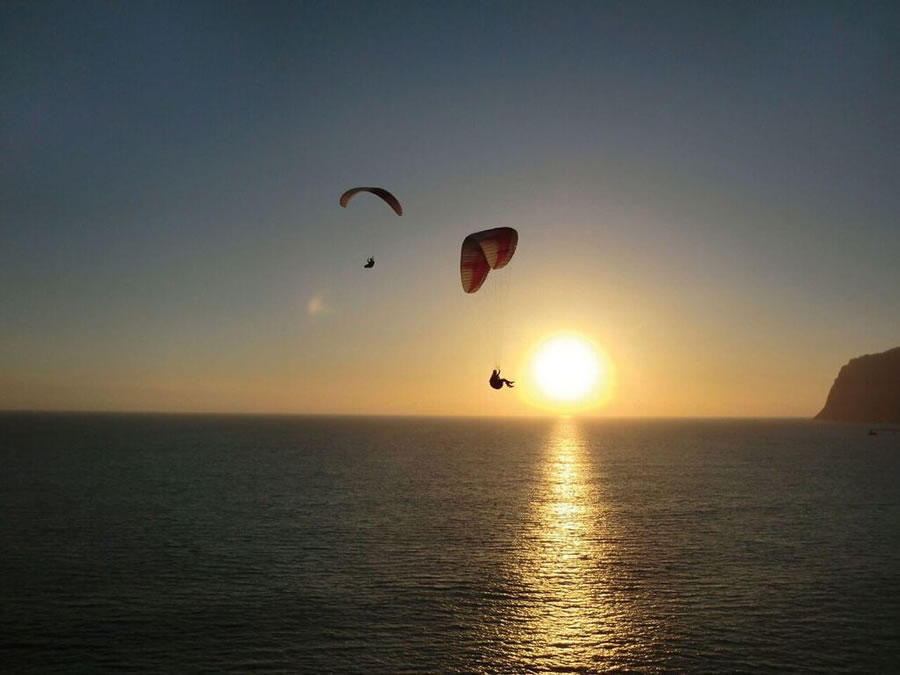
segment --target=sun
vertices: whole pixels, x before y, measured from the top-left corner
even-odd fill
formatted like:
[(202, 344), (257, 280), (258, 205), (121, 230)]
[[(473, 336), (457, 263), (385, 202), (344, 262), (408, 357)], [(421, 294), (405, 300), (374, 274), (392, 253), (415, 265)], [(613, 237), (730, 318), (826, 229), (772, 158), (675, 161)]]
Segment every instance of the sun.
[(586, 340), (575, 335), (559, 335), (549, 339), (539, 346), (535, 357), (533, 371), (536, 383), (545, 397), (556, 403), (563, 404), (584, 404), (590, 399), (604, 396), (607, 392), (609, 370), (605, 358), (598, 355), (594, 347)]

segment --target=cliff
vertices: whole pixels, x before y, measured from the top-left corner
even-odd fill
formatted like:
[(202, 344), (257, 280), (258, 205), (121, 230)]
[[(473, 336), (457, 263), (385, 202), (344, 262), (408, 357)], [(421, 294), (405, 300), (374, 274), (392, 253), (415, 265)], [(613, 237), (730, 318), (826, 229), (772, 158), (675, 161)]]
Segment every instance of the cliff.
[(828, 395), (825, 406), (815, 419), (819, 419), (851, 422), (900, 424), (900, 346), (882, 353), (865, 355), (851, 360), (842, 367)]

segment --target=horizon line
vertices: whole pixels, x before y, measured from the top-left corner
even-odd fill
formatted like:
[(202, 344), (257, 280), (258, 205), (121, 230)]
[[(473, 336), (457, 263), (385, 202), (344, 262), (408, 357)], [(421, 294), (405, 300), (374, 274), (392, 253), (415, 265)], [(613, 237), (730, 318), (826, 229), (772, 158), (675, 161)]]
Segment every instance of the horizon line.
[(117, 410), (107, 409), (62, 409), (10, 408), (0, 410), (0, 415), (12, 415), (16, 414), (31, 415), (104, 415), (169, 416), (299, 417), (407, 418), (485, 419), (543, 419), (565, 417), (600, 420), (815, 420), (815, 416), (787, 415), (619, 415), (611, 416), (571, 413), (492, 415), (424, 413), (382, 413), (348, 412), (220, 411)]

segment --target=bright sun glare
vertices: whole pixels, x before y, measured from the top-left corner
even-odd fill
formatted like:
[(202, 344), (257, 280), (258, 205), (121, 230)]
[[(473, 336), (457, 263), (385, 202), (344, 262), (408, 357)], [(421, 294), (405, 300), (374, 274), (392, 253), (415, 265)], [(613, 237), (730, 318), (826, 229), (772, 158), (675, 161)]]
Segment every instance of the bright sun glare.
[(606, 376), (605, 369), (591, 345), (586, 341), (576, 336), (566, 335), (552, 338), (539, 347), (535, 360), (534, 367), (535, 379), (544, 395), (555, 401), (569, 403), (579, 402), (594, 393), (599, 378), (605, 380)]

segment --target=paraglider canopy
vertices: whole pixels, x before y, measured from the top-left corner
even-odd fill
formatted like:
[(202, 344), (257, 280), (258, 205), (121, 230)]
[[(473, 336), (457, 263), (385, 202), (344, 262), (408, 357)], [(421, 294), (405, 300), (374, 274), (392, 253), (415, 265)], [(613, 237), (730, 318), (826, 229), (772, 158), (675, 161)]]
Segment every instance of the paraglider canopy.
[(344, 192), (340, 198), (340, 206), (346, 207), (352, 198), (359, 192), (369, 192), (379, 197), (387, 203), (394, 211), (398, 216), (402, 216), (403, 210), (401, 205), (397, 198), (386, 189), (378, 187), (355, 187)]
[(519, 235), (515, 229), (507, 227), (500, 227), (473, 233), (467, 236), (463, 242), (461, 250), (460, 271), (462, 286), (465, 293), (474, 293), (479, 290), (485, 281), (491, 269), (499, 269), (507, 265), (515, 253)]

